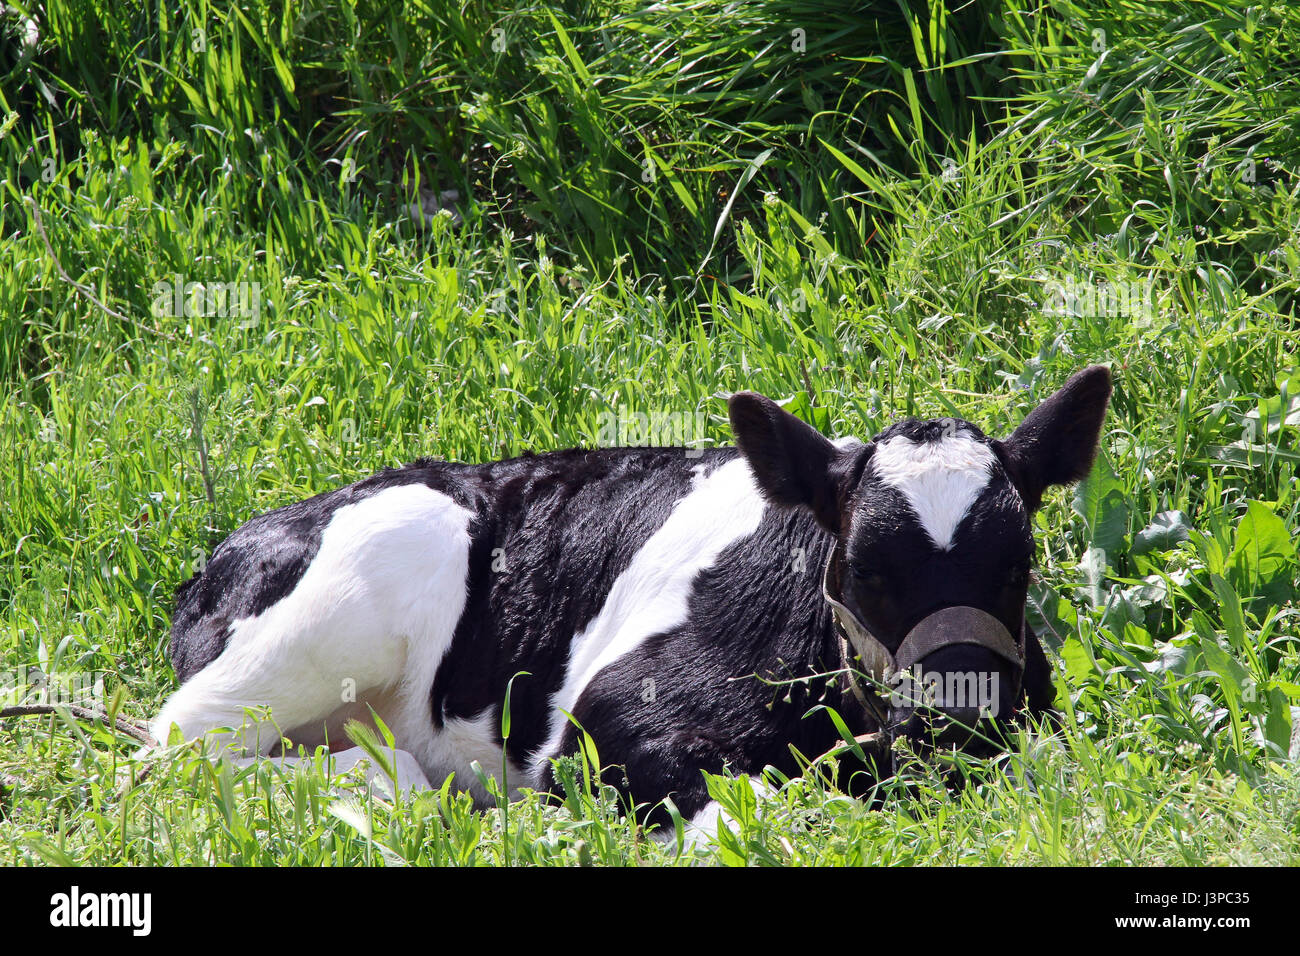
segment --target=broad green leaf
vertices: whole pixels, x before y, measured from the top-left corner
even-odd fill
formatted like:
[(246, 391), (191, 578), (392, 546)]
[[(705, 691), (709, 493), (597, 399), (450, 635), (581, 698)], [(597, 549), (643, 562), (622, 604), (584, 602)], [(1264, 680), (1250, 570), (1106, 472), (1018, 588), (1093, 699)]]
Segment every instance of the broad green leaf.
[(1066, 666), (1067, 672), (1074, 682), (1082, 683), (1094, 675), (1096, 671), (1096, 665), (1091, 655), (1082, 642), (1077, 637), (1070, 637), (1065, 641), (1060, 651), (1060, 655)]
[(1174, 510), (1161, 512), (1155, 515), (1150, 523), (1135, 536), (1132, 549), (1132, 554), (1143, 554), (1156, 550), (1171, 550), (1179, 543), (1187, 539), (1192, 526), (1190, 519), (1183, 511)]
[(1108, 455), (1102, 452), (1088, 477), (1077, 487), (1072, 507), (1084, 520), (1091, 546), (1107, 553), (1107, 564), (1114, 564), (1114, 556), (1119, 554), (1124, 547), (1129, 511), (1125, 489), (1113, 470)]
[(1233, 549), (1228, 559), (1228, 575), (1239, 592), (1246, 596), (1262, 596), (1279, 605), (1290, 599), (1294, 592), (1293, 582), (1296, 562), (1296, 546), (1283, 521), (1260, 501), (1247, 501), (1247, 511), (1238, 524)]
[(1283, 755), (1288, 754), (1292, 739), (1293, 725), (1290, 701), (1281, 687), (1271, 687), (1267, 696), (1267, 713), (1264, 726), (1264, 733), (1267, 740), (1278, 748)]

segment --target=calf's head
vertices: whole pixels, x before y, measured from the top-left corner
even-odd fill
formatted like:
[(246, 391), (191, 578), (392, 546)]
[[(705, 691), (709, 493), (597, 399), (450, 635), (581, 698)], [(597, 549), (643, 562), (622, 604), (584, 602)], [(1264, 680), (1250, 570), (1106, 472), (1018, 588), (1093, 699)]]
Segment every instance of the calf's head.
[(1109, 370), (1097, 365), (1076, 373), (1063, 387), (1031, 412), (1008, 439), (990, 439), (971, 423), (957, 419), (909, 420), (890, 426), (869, 443), (834, 443), (765, 397), (744, 391), (731, 397), (729, 409), (733, 433), (763, 495), (778, 505), (806, 507), (836, 539), (825, 573), (824, 592), (858, 657), (856, 665), (880, 684), (880, 713), (889, 731), (926, 741), (984, 749), (970, 737), (981, 716), (1006, 720), (1020, 703), (1025, 665), (1025, 601), (1034, 552), (1031, 518), (1046, 488), (1083, 479), (1092, 466), (1111, 387)]

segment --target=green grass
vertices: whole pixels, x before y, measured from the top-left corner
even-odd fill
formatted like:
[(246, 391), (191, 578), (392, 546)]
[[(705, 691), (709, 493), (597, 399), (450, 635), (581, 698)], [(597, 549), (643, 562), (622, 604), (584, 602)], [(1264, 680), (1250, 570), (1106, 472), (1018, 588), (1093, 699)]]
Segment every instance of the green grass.
[[(124, 11), (76, 0), (44, 4), (34, 48), (14, 15), (0, 19), (0, 565), (0, 669), (103, 680), (102, 704), (136, 720), (152, 715), (176, 681), (165, 657), (172, 593), (217, 538), (254, 514), (424, 454), (469, 461), (599, 441), (609, 412), (701, 416), (701, 443), (726, 443), (725, 395), (742, 387), (767, 393), (829, 433), (869, 435), (899, 415), (959, 415), (1002, 434), (1080, 365), (1107, 362), (1117, 378), (1101, 463), (1081, 489), (1053, 495), (1036, 519), (1040, 558), (1031, 615), (1051, 647), (1064, 715), (951, 792), (922, 766), (885, 785), (879, 810), (851, 801), (816, 767), (756, 812), (742, 782), (711, 782), (738, 822), (716, 847), (689, 854), (644, 836), (574, 764), (562, 806), (531, 798), (481, 814), (451, 789), (397, 801), (316, 769), (233, 768), (181, 747), (124, 797), (118, 787), (132, 741), (53, 717), (4, 721), (0, 734), (0, 862), (173, 863), (938, 863), (1300, 863), (1300, 646), (1297, 642), (1300, 216), (1300, 11), (1285, 3), (1139, 2), (938, 5), (805, 3), (293, 4)], [(176, 275), (182, 283), (258, 283), (255, 313), (182, 316), (151, 308)], [(421, 190), (454, 189), (464, 220), (411, 221)], [(201, 443), (209, 460), (211, 503), (198, 459)]]

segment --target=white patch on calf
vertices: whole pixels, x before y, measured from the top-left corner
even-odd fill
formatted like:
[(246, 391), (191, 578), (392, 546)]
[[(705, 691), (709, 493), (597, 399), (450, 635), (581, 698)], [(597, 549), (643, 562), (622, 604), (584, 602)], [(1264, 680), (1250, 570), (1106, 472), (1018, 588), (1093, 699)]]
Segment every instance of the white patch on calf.
[[(704, 850), (711, 844), (716, 844), (719, 827), (735, 832), (736, 822), (717, 800), (712, 800), (689, 820), (684, 821), (682, 851), (693, 849)], [(776, 792), (765, 780), (747, 775), (744, 779), (752, 789), (756, 800), (755, 819), (763, 819), (768, 803), (775, 798)], [(673, 831), (668, 829), (657, 832), (661, 840), (666, 842), (675, 838)]]
[(997, 458), (988, 446), (963, 433), (957, 433), (933, 442), (915, 442), (904, 436), (896, 436), (876, 446), (872, 459), (873, 472), (884, 483), (902, 493), (935, 546), (942, 550), (950, 550), (956, 529), (990, 480)]
[[(476, 760), (485, 774), (501, 782), (503, 752), (496, 706), (491, 706), (472, 718), (446, 718), (441, 731), (431, 735), (430, 760), (436, 770), (428, 776), (439, 783), (454, 771), (456, 788), (471, 793), (479, 807), (491, 806), (491, 798), (470, 765)], [(511, 763), (506, 766), (508, 795), (511, 800), (519, 798), (519, 787), (532, 785), (524, 772)]]
[(678, 627), (687, 620), (689, 600), (697, 574), (713, 565), (726, 547), (756, 532), (766, 507), (745, 459), (738, 457), (706, 475), (697, 469), (689, 492), (677, 502), (665, 523), (651, 536), (614, 583), (600, 613), (571, 641), (565, 681), (553, 698), (548, 739), (533, 757), (535, 778), (540, 779), (559, 748), (567, 722), (561, 710), (571, 713), (585, 688), (599, 672), (652, 636)]
[[(411, 751), (428, 777), (439, 780), (446, 749), (437, 745), (429, 711), (430, 692), (438, 666), (449, 647), (467, 595), (470, 512), (442, 493), (416, 483), (390, 487), (335, 511), (322, 533), (319, 549), (292, 592), (260, 614), (233, 622), (225, 651), (172, 695), (153, 724), (154, 735), (163, 742), (173, 721), (190, 739), (218, 727), (244, 728), (235, 743), (262, 754), (278, 743), (278, 732), (321, 723), (345, 704), (345, 687), (373, 689), (386, 701), (384, 717), (402, 748)], [(244, 708), (270, 707), (274, 724), (245, 718)]]

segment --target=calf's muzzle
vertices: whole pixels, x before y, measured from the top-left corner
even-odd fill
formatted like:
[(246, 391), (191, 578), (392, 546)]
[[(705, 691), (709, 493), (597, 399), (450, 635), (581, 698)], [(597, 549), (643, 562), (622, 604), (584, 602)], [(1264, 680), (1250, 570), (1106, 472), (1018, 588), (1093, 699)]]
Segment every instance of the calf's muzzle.
[[(907, 633), (896, 651), (891, 652), (850, 609), (833, 596), (841, 591), (833, 561), (827, 564), (823, 584), (823, 596), (831, 607), (840, 630), (861, 663), (861, 671), (873, 680), (871, 687), (853, 679), (853, 691), (885, 731), (919, 737), (931, 730), (928, 715), (942, 714), (950, 728), (934, 740), (938, 743), (961, 743), (981, 716), (996, 716), (997, 699), (1018, 700), (1025, 666), (1025, 634), (1023, 625), (1015, 638), (1000, 620), (982, 609), (964, 605), (944, 607), (926, 616)], [(988, 714), (988, 700), (970, 700), (965, 696), (969, 691), (987, 689), (991, 683), (994, 696), (992, 714)], [(951, 670), (953, 658), (986, 663), (972, 672), (957, 674)], [(962, 692), (956, 698), (941, 692), (931, 700), (919, 693), (937, 684), (950, 690), (955, 686)], [(926, 661), (935, 657), (948, 662), (944, 667), (926, 671)], [(963, 655), (940, 653), (964, 646), (976, 649), (974, 653)], [(889, 688), (888, 699), (882, 696), (882, 688)], [(1000, 686), (1004, 679), (1009, 679), (1010, 687)]]

